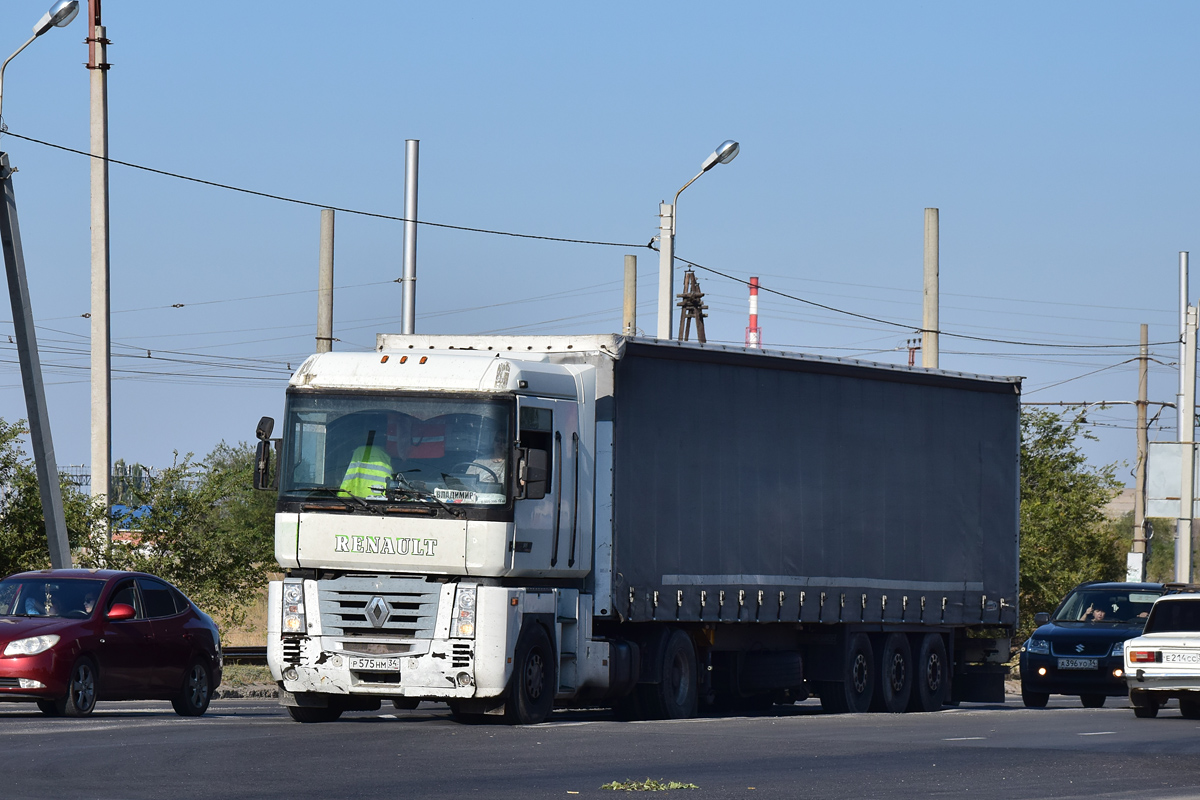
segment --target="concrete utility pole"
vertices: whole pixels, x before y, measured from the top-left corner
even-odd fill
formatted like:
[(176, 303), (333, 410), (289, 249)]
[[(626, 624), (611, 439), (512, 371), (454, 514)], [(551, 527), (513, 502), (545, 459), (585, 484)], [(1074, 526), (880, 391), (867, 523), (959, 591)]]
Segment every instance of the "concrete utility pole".
[(1177, 521), (1177, 533), (1175, 545), (1175, 582), (1191, 583), (1191, 552), (1195, 454), (1195, 402), (1197, 339), (1197, 307), (1189, 305), (1186, 310), (1186, 318), (1184, 342), (1185, 356), (1181, 371), (1184, 377), (1182, 403), (1182, 427), (1180, 441), (1184, 444), (1182, 456), (1180, 507), (1180, 516)]
[(939, 323), (939, 208), (926, 208), (924, 226), (924, 268), (923, 297), (922, 364), (924, 368), (935, 369), (939, 368), (939, 341), (938, 337)]
[(657, 322), (657, 338), (661, 340), (670, 339), (674, 297), (673, 286), (674, 236), (674, 204), (660, 203), (660, 231), (659, 235), (660, 253)]
[(8, 282), (16, 342), (29, 422), (31, 442), (47, 534), (51, 565), (55, 568), (71, 568), (72, 562), (58, 473), (51, 433), (19, 229), (11, 169), (7, 154), (0, 152), (0, 236)]
[(1176, 398), (1177, 432), (1178, 441), (1183, 441), (1182, 436), (1184, 425), (1184, 410), (1183, 401), (1185, 374), (1183, 366), (1186, 360), (1185, 345), (1187, 310), (1189, 302), (1189, 274), (1188, 261), (1189, 253), (1185, 251), (1179, 251), (1179, 326), (1178, 330), (1179, 338), (1179, 388)]
[(406, 143), (405, 154), (404, 222), (404, 246), (402, 288), (402, 334), (415, 334), (416, 259), (417, 237), (419, 140), (408, 139)]
[(109, 41), (101, 21), (101, 0), (89, 0), (89, 31), (88, 35), (90, 82), (91, 200), (91, 366), (91, 496), (102, 501), (104, 509), (104, 524), (109, 527), (108, 535), (111, 542), (110, 511), (112, 502), (111, 447), (110, 249), (109, 236), (107, 73), (106, 47)]
[(637, 273), (637, 255), (624, 255), (624, 288), (622, 333), (626, 336), (636, 336)]
[(319, 268), (318, 295), (318, 313), (316, 343), (316, 352), (323, 353), (332, 351), (333, 331), (334, 249), (335, 213), (333, 209), (322, 209), (320, 221)]
[(1135, 478), (1133, 549), (1127, 559), (1127, 580), (1141, 583), (1145, 578), (1147, 542), (1145, 534), (1146, 466), (1148, 446), (1147, 413), (1148, 399), (1148, 326), (1142, 323), (1140, 331), (1139, 374), (1138, 399), (1136, 405), (1137, 421), (1137, 458)]

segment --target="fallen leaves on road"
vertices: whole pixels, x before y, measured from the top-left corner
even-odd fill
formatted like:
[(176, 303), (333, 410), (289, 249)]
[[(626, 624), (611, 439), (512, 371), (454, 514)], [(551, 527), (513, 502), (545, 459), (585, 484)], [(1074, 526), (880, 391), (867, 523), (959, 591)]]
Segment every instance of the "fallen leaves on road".
[(649, 778), (642, 781), (613, 782), (602, 785), (601, 789), (629, 791), (664, 791), (680, 789), (695, 789), (699, 788), (696, 784), (673, 781), (668, 782)]

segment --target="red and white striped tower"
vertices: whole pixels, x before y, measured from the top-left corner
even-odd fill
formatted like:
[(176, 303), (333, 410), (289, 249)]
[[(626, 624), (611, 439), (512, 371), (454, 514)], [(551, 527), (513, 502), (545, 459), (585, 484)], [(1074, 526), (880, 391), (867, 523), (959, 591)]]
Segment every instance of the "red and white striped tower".
[(758, 277), (751, 277), (749, 281), (750, 290), (749, 307), (749, 325), (746, 329), (746, 337), (745, 342), (747, 347), (756, 348), (761, 347), (761, 329), (758, 324), (758, 301), (759, 281)]

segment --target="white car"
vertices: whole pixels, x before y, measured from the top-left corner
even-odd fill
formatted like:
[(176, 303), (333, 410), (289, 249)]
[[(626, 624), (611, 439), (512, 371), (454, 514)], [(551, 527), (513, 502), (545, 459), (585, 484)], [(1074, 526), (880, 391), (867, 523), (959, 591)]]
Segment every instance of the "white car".
[(1169, 698), (1178, 698), (1182, 716), (1189, 719), (1200, 719), (1200, 592), (1184, 591), (1166, 595), (1156, 600), (1151, 610), (1142, 635), (1124, 642), (1125, 676), (1135, 715), (1140, 718), (1153, 718)]

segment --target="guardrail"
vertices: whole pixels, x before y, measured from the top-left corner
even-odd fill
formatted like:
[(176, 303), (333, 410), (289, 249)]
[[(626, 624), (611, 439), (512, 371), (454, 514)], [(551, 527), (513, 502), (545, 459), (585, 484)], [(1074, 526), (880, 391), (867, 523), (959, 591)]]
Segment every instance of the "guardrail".
[(227, 647), (223, 648), (223, 653), (225, 662), (230, 663), (253, 664), (267, 665), (267, 649), (264, 645), (263, 647)]

